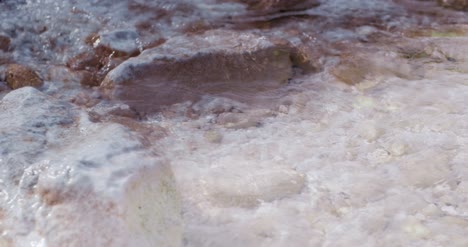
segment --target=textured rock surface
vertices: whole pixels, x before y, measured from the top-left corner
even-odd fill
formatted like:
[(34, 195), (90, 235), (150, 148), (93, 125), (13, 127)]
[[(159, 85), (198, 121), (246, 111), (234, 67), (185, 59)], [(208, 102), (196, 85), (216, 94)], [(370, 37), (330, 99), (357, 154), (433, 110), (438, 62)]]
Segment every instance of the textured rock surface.
[(442, 6), (459, 10), (468, 10), (468, 1), (466, 0), (437, 0), (438, 3)]
[(262, 0), (258, 1), (254, 0), (238, 0), (247, 5), (249, 9), (254, 11), (258, 13), (269, 14), (281, 11), (301, 10), (309, 8), (317, 5), (320, 3), (316, 0)]
[(150, 112), (155, 110), (162, 105), (167, 105), (196, 97), (202, 93), (243, 92), (253, 92), (277, 88), (285, 84), (292, 74), (292, 66), (289, 49), (285, 46), (275, 44), (266, 38), (255, 34), (216, 30), (207, 32), (199, 36), (184, 36), (173, 38), (157, 48), (144, 51), (140, 56), (127, 60), (108, 74), (101, 86), (111, 98), (121, 99), (139, 111)]
[(16, 89), (27, 86), (38, 87), (42, 86), (44, 82), (37, 74), (34, 70), (26, 66), (17, 64), (12, 64), (7, 67), (6, 72), (6, 81), (8, 86), (13, 89)]
[(133, 30), (114, 30), (114, 31), (103, 33), (98, 35), (94, 40), (93, 44), (94, 48), (106, 50), (108, 52), (117, 57), (122, 56), (130, 56), (138, 54), (141, 44), (139, 40), (139, 35), (137, 31)]
[[(467, 55), (468, 16), (465, 12), (441, 7), (436, 0), (322, 0), (316, 8), (305, 9), (303, 0), (135, 0), (111, 1), (0, 0), (0, 32), (11, 39), (7, 51), (0, 50), (0, 231), (0, 247), (111, 246), (258, 247), (321, 246), (328, 247), (467, 246), (468, 179), (468, 112)], [(39, 92), (31, 87), (7, 91), (4, 73), (7, 64), (30, 64), (45, 82)], [(79, 86), (97, 86), (112, 68), (130, 57), (128, 52), (136, 48), (148, 50), (111, 72), (113, 81), (101, 89)], [(149, 101), (148, 109), (167, 104), (156, 114), (142, 115), (127, 105), (146, 107), (143, 101)], [(276, 55), (289, 67), (277, 67), (270, 51), (289, 44), (294, 47)], [(110, 35), (106, 45), (95, 44), (96, 38)], [(102, 97), (103, 90), (111, 97), (126, 101), (116, 102)], [(116, 35), (123, 30), (128, 33), (122, 39)]]
[(5, 51), (3, 52), (8, 51), (8, 50), (10, 46), (11, 40), (8, 36), (0, 34), (0, 50)]
[(0, 199), (2, 241), (17, 246), (28, 246), (34, 242), (52, 246), (180, 246), (181, 230), (179, 198), (168, 163), (145, 150), (137, 137), (127, 129), (117, 124), (93, 124), (89, 122), (85, 113), (70, 104), (52, 99), (32, 88), (26, 87), (11, 92), (0, 101), (0, 120), (2, 124), (0, 139), (0, 148), (2, 156), (0, 160), (2, 193)]

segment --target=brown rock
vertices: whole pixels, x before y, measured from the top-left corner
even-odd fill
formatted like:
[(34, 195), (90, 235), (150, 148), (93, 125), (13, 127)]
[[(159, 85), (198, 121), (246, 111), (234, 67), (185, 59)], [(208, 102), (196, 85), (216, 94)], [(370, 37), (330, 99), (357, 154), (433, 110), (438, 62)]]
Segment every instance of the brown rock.
[(23, 87), (29, 86), (36, 87), (40, 87), (43, 85), (43, 81), (37, 74), (34, 70), (30, 68), (23, 65), (16, 64), (12, 64), (7, 67), (6, 74), (6, 81), (8, 86), (13, 89), (17, 89)]
[(98, 55), (93, 52), (85, 52), (77, 55), (69, 60), (68, 59), (67, 66), (70, 68), (74, 70), (82, 70), (95, 71), (100, 69), (104, 66), (106, 62), (104, 58)]
[(89, 87), (99, 86), (105, 77), (109, 70), (121, 63), (123, 58), (113, 58), (112, 53), (113, 52), (100, 49), (95, 49), (97, 50), (81, 53), (72, 58), (67, 61), (67, 67), (79, 73), (81, 77), (80, 84), (84, 86)]
[(5, 52), (8, 51), (8, 50), (10, 46), (11, 41), (9, 37), (2, 35), (0, 35), (0, 50), (5, 51)]
[(257, 0), (237, 0), (247, 5), (249, 9), (262, 14), (269, 14), (277, 12), (286, 11), (300, 10), (309, 8), (319, 5), (318, 1), (314, 0)]
[(168, 105), (186, 100), (193, 100), (197, 98), (197, 94), (212, 93), (229, 93), (242, 94), (248, 92), (257, 92), (279, 87), (286, 84), (292, 73), (291, 51), (287, 46), (279, 45), (272, 42), (265, 37), (253, 34), (230, 31), (212, 30), (200, 35), (175, 37), (158, 47), (144, 51), (140, 56), (128, 60), (109, 72), (101, 86), (109, 97), (123, 100), (140, 112), (148, 112), (159, 110), (160, 105)]
[(468, 0), (437, 0), (438, 4), (444, 7), (450, 8), (458, 10), (468, 10)]
[(102, 81), (104, 77), (98, 73), (94, 72), (96, 73), (85, 71), (82, 72), (82, 77), (80, 81), (80, 83), (82, 86), (91, 87), (99, 86)]
[(99, 34), (95, 39), (94, 37), (93, 47), (98, 50), (98, 53), (108, 53), (115, 57), (126, 57), (138, 55), (140, 53), (139, 46), (139, 35), (137, 31), (133, 30), (116, 30), (111, 32), (103, 33)]

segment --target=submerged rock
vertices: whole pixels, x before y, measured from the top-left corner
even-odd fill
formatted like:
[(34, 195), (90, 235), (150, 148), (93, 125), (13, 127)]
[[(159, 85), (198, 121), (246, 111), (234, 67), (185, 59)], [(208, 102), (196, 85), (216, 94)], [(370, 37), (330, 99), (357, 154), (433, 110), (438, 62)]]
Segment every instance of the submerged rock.
[(1, 161), (0, 183), (2, 190), (0, 197), (0, 243), (9, 243), (13, 246), (32, 246), (36, 243), (42, 243), (46, 246), (179, 246), (181, 242), (180, 202), (171, 171), (167, 163), (145, 149), (137, 136), (121, 125), (114, 124), (92, 123), (87, 119), (87, 114), (68, 103), (52, 99), (30, 86), (10, 92), (0, 102), (0, 120), (2, 124), (0, 139)]
[(243, 174), (225, 173), (210, 177), (205, 177), (206, 183), (204, 184), (213, 204), (223, 207), (253, 207), (263, 202), (268, 202), (299, 194), (305, 185), (305, 176), (292, 170), (277, 168), (271, 168), (261, 171), (257, 171), (246, 169)]
[(94, 48), (101, 49), (113, 54), (113, 56), (131, 56), (139, 54), (139, 46), (138, 42), (139, 38), (139, 34), (134, 30), (116, 30), (114, 31), (100, 34), (98, 37), (96, 37), (93, 43)]
[(255, 0), (238, 0), (238, 1), (247, 5), (249, 9), (259, 13), (268, 14), (283, 11), (297, 10), (301, 10), (316, 6), (319, 4), (317, 0), (259, 0), (261, 1)]
[(17, 89), (23, 87), (29, 86), (36, 87), (40, 87), (43, 85), (43, 81), (37, 74), (34, 70), (26, 66), (17, 64), (12, 64), (7, 67), (6, 72), (6, 81), (8, 86), (13, 89)]
[(468, 10), (468, 1), (466, 0), (437, 0), (438, 4), (445, 7), (454, 9), (459, 10)]
[(287, 83), (292, 73), (292, 66), (290, 49), (284, 45), (278, 45), (264, 37), (254, 34), (229, 31), (213, 30), (197, 36), (182, 36), (171, 39), (159, 47), (144, 51), (140, 56), (127, 60), (109, 73), (101, 85), (110, 98), (121, 99), (139, 111), (148, 112), (157, 110), (160, 106), (197, 98), (202, 93), (220, 93), (227, 92), (231, 93), (256, 92), (277, 88)]
[(9, 37), (4, 35), (0, 34), (0, 50), (5, 51), (3, 52), (8, 51), (8, 50), (10, 46), (11, 41)]

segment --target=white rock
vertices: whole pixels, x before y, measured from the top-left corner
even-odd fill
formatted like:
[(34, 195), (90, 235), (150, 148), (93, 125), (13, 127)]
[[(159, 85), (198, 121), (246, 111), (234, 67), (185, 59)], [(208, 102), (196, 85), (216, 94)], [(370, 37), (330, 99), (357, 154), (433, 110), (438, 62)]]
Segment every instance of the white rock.
[(181, 221), (179, 199), (170, 168), (166, 162), (145, 150), (137, 137), (120, 125), (112, 124), (91, 124), (84, 113), (70, 104), (55, 100), (32, 88), (27, 87), (11, 92), (0, 101), (0, 120), (3, 132), (0, 136), (1, 168), (0, 180), (2, 191), (0, 199), (0, 214), (4, 217), (0, 226), (1, 242), (9, 242), (14, 246), (36, 246), (33, 242), (43, 244), (40, 246), (181, 246)]

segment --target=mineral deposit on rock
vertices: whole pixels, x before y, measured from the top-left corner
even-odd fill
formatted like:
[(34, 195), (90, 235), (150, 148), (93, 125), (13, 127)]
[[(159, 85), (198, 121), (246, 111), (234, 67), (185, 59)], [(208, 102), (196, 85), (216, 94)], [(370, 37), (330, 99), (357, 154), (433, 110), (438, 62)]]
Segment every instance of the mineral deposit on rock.
[(10, 92), (0, 102), (0, 120), (2, 124), (0, 139), (0, 149), (2, 154), (0, 180), (1, 189), (0, 200), (0, 230), (4, 233), (0, 238), (0, 244), (4, 242), (16, 246), (32, 246), (31, 243), (42, 243), (47, 246), (180, 246), (181, 236), (181, 226), (179, 198), (170, 168), (166, 162), (145, 150), (137, 137), (126, 128), (116, 124), (92, 124), (85, 113), (68, 103), (53, 99), (30, 87), (26, 87)]

